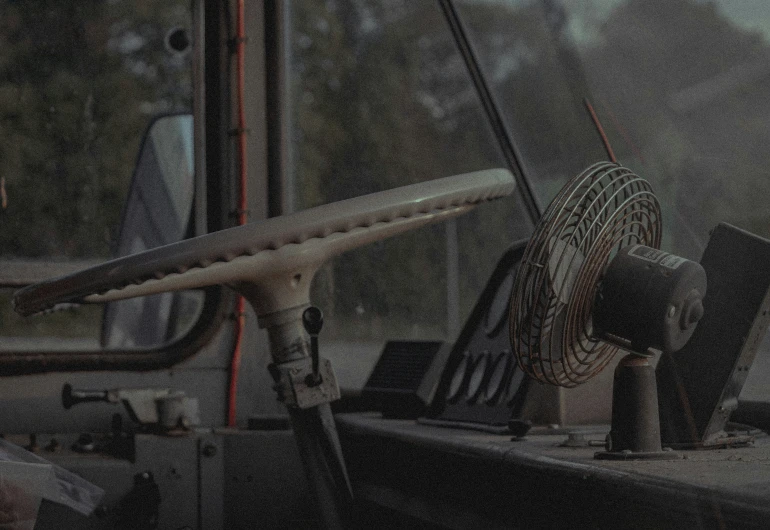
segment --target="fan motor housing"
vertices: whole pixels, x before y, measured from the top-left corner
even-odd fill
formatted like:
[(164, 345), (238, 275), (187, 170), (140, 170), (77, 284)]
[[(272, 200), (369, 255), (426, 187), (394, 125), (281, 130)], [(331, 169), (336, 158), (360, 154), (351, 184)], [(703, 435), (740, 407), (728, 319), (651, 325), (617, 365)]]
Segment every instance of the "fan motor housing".
[(692, 335), (703, 313), (702, 300), (706, 293), (707, 281), (705, 270), (696, 262), (642, 245), (638, 244), (623, 247), (610, 262), (598, 287), (593, 310), (594, 335), (633, 351), (644, 354), (651, 348), (670, 353), (681, 349)]

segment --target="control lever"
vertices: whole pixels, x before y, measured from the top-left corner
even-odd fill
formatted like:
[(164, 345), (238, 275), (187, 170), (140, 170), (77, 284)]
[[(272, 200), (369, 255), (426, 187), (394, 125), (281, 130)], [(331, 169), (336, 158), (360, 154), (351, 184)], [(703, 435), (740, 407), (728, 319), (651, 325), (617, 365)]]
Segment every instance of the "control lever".
[(68, 410), (74, 405), (85, 402), (97, 402), (101, 401), (108, 402), (110, 401), (109, 392), (106, 390), (74, 390), (71, 385), (67, 383), (63, 386), (62, 393), (62, 399), (63, 407)]
[(310, 387), (319, 385), (322, 381), (319, 371), (319, 355), (318, 336), (323, 326), (323, 314), (321, 310), (314, 306), (310, 306), (303, 312), (302, 317), (303, 326), (310, 337), (312, 368), (312, 374), (307, 375), (305, 383)]
[(197, 398), (187, 397), (183, 391), (174, 391), (168, 388), (122, 388), (103, 390), (89, 390), (75, 389), (69, 384), (64, 384), (62, 391), (62, 404), (66, 410), (77, 404), (87, 402), (97, 402), (122, 403), (130, 418), (138, 424), (159, 429), (163, 431), (170, 431), (181, 427), (186, 430), (193, 426), (200, 424), (199, 409)]

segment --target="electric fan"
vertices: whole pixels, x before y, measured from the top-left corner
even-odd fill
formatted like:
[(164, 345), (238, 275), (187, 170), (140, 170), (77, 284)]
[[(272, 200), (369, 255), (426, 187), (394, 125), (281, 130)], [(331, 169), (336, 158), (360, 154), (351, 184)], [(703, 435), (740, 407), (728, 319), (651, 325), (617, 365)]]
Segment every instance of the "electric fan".
[(512, 290), (510, 306), (510, 337), (513, 351), (522, 370), (539, 382), (571, 388), (586, 381), (605, 368), (620, 348), (630, 353), (620, 361), (614, 375), (611, 431), (607, 438), (607, 452), (597, 453), (597, 458), (664, 458), (677, 457), (672, 451), (662, 451), (654, 368), (647, 361), (657, 349), (671, 354), (681, 348), (690, 337), (703, 313), (702, 299), (706, 291), (706, 273), (698, 263), (660, 251), (662, 224), (660, 207), (649, 183), (629, 170), (614, 163), (600, 162), (588, 168), (567, 183), (546, 210), (526, 248)]

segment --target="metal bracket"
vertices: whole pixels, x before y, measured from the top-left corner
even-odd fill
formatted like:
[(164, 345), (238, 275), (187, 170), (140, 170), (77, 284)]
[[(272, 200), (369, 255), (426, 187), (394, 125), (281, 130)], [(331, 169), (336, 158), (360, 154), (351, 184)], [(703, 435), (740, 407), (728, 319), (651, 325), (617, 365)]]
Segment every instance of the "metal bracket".
[(123, 403), (126, 411), (134, 422), (147, 426), (156, 425), (167, 431), (180, 428), (187, 430), (200, 424), (198, 399), (187, 397), (183, 391), (173, 391), (168, 388), (121, 388), (105, 390), (91, 390), (73, 389), (70, 384), (65, 384), (62, 391), (62, 404), (66, 410), (77, 404), (87, 402), (96, 402)]
[(319, 369), (320, 382), (316, 384), (308, 384), (313, 382), (313, 367), (309, 357), (273, 366), (274, 376), (277, 376), (275, 388), (279, 395), (279, 399), (289, 406), (305, 409), (336, 400), (341, 397), (339, 387), (329, 359), (320, 358)]

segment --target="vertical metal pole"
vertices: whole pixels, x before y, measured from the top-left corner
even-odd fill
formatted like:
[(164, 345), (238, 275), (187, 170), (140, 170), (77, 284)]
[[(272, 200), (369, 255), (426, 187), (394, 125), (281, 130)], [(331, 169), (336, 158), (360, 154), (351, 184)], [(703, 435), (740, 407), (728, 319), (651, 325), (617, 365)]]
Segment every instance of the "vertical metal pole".
[[(206, 181), (206, 210), (195, 213), (205, 219), (207, 224), (203, 232), (212, 232), (228, 226), (228, 214), (231, 209), (231, 188), (234, 180), (223, 176), (231, 174), (229, 125), (231, 108), (228, 40), (228, 32), (223, 4), (214, 2), (200, 2), (203, 12), (205, 42), (203, 48), (203, 70), (204, 86), (202, 90), (205, 103), (203, 130), (205, 134), (205, 174), (215, 176)], [(196, 155), (203, 155), (196, 150)], [(199, 120), (195, 126), (201, 125)]]
[(460, 297), (459, 290), (459, 249), (457, 219), (450, 219), (445, 223), (446, 239), (447, 279), (447, 337), (451, 339), (456, 336), (460, 325), (459, 310)]
[(197, 0), (193, 7), (193, 56), (192, 63), (193, 77), (193, 120), (194, 170), (195, 202), (194, 207), (195, 235), (202, 235), (208, 231), (207, 222), (207, 204), (206, 151), (205, 147), (206, 131), (206, 121), (205, 117), (206, 107), (205, 59), (205, 27), (204, 0)]
[[(302, 409), (287, 406), (295, 438), (311, 490), (315, 497), (320, 515), (327, 528), (343, 528), (352, 498), (350, 493), (346, 470), (341, 455), (341, 449), (330, 407), (328, 403), (307, 409)], [(336, 457), (335, 452), (340, 455)]]
[(531, 219), (539, 219), (543, 210), (534, 192), (534, 188), (527, 175), (521, 155), (506, 122), (503, 118), (500, 107), (480, 66), (474, 46), (469, 38), (463, 20), (459, 15), (452, 0), (439, 0), (439, 4), (445, 16), (447, 23), (465, 63), (482, 105), (506, 162), (509, 168), (516, 177), (518, 182), (522, 200)]
[(287, 6), (285, 0), (274, 0), (265, 2), (264, 20), (265, 24), (265, 58), (267, 145), (268, 193), (268, 216), (271, 217), (288, 213), (293, 206), (291, 186), (286, 177), (288, 122), (286, 114), (286, 99), (288, 95), (287, 82), (287, 63), (289, 59), (287, 40)]

